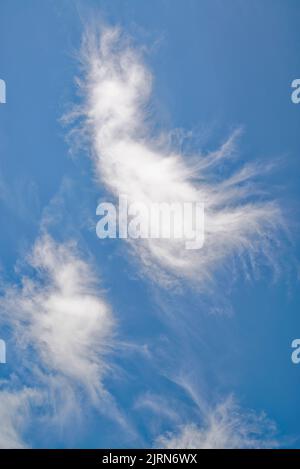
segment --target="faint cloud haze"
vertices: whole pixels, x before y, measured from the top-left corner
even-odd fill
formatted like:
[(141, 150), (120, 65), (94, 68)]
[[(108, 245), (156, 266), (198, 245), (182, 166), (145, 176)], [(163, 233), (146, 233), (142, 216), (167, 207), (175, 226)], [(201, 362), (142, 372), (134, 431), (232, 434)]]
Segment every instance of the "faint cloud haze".
[(246, 411), (241, 409), (236, 403), (233, 398), (228, 398), (205, 415), (203, 425), (187, 424), (180, 426), (177, 432), (167, 434), (160, 436), (157, 440), (156, 445), (163, 448), (186, 449), (236, 449), (271, 448), (279, 446), (275, 437), (276, 431), (276, 425), (272, 421), (268, 419), (264, 413), (258, 414), (252, 411)]

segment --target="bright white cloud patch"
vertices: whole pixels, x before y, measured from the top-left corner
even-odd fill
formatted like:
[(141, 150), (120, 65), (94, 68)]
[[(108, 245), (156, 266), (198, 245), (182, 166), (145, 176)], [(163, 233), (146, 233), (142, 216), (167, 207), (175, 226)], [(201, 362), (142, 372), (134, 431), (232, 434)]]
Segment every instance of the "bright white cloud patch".
[(59, 375), (78, 383), (88, 390), (92, 398), (97, 399), (103, 391), (102, 380), (107, 367), (105, 356), (111, 347), (114, 327), (114, 321), (110, 308), (104, 300), (95, 275), (87, 261), (82, 258), (74, 243), (64, 244), (58, 244), (49, 235), (43, 235), (36, 243), (29, 259), (30, 266), (34, 269), (32, 277), (23, 276), (21, 287), (8, 288), (5, 297), (2, 301), (2, 307), (7, 313), (20, 349), (27, 350), (31, 348), (38, 353), (38, 361), (36, 365), (50, 373)]
[(117, 198), (119, 194), (127, 194), (129, 203), (138, 202), (149, 205), (154, 202), (188, 202), (199, 201), (205, 203), (205, 245), (198, 251), (187, 251), (182, 241), (149, 239), (129, 242), (144, 270), (162, 284), (174, 277), (184, 277), (201, 284), (210, 280), (214, 269), (230, 256), (248, 253), (250, 260), (258, 252), (269, 255), (270, 234), (281, 224), (280, 212), (275, 203), (257, 199), (249, 180), (262, 170), (254, 165), (243, 167), (224, 179), (217, 175), (218, 165), (228, 161), (235, 148), (236, 131), (220, 149), (208, 155), (185, 159), (182, 155), (162, 143), (168, 138), (153, 138), (148, 131), (146, 106), (150, 98), (152, 77), (140, 55), (118, 29), (102, 29), (101, 34), (89, 32), (84, 39), (82, 49), (82, 61), (85, 68), (85, 79), (79, 83), (86, 99), (79, 113), (85, 117), (82, 136), (87, 132), (92, 142), (94, 163), (99, 181), (105, 185), (110, 194)]
[(259, 415), (253, 412), (244, 412), (230, 398), (218, 406), (206, 415), (204, 425), (200, 426), (193, 424), (182, 425), (177, 433), (170, 433), (161, 436), (157, 439), (156, 446), (164, 448), (185, 449), (232, 449), (255, 448), (269, 448), (279, 446), (274, 437), (276, 427), (274, 423), (268, 419), (263, 413)]

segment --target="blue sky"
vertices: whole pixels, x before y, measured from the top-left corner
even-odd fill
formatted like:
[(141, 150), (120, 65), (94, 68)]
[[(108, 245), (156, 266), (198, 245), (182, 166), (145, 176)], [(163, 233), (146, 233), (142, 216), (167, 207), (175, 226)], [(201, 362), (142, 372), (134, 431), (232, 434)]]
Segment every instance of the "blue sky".
[[(300, 442), (298, 423), (300, 412), (298, 394), (300, 367), (291, 362), (291, 341), (300, 336), (298, 269), (299, 131), (299, 106), (291, 102), (291, 82), (300, 75), (300, 5), (296, 0), (212, 1), (129, 1), (2, 0), (0, 20), (0, 76), (7, 85), (7, 103), (0, 106), (0, 154), (1, 338), (7, 341), (7, 365), (0, 365), (1, 381), (0, 413), (4, 430), (0, 430), (0, 447), (115, 447), (190, 446), (245, 447), (274, 446), (299, 448)], [(143, 172), (147, 148), (154, 148), (159, 162), (171, 150), (187, 165), (192, 161), (202, 161), (205, 155), (217, 154), (212, 175), (194, 173), (195, 186), (217, 192), (218, 209), (211, 208), (211, 222), (225, 214), (228, 204), (241, 208), (240, 221), (225, 242), (221, 232), (182, 269), (168, 269), (157, 256), (156, 249), (145, 251), (151, 267), (146, 269), (141, 244), (132, 247), (120, 240), (99, 240), (96, 236), (96, 210), (99, 200), (114, 200), (115, 186), (136, 184), (128, 175), (123, 180), (118, 157), (110, 162), (108, 156), (121, 141), (124, 159), (131, 163), (133, 143), (141, 150), (140, 162), (133, 164)], [(118, 137), (97, 147), (95, 143), (106, 111), (92, 98), (96, 84), (104, 100), (101, 80), (90, 71), (95, 63), (104, 74), (111, 72), (122, 90), (111, 116), (121, 108), (137, 110), (123, 95), (137, 64), (152, 74), (152, 90), (141, 106), (146, 120), (143, 137), (135, 140), (135, 113), (123, 124), (112, 120)], [(105, 55), (94, 49), (86, 59), (84, 71), (79, 59), (83, 35), (93, 30), (101, 37), (116, 26), (121, 30), (117, 49)], [(90, 137), (73, 132), (79, 121), (64, 124), (61, 118), (81, 104), (81, 119)], [(112, 63), (125, 59), (129, 49), (135, 57), (128, 65), (128, 83), (124, 85)], [(250, 180), (240, 181), (232, 193), (221, 184), (242, 168), (248, 168)], [(149, 185), (149, 193), (174, 187), (167, 174)], [(137, 75), (138, 85), (132, 93), (143, 93), (149, 84), (147, 77)], [(221, 158), (223, 143), (229, 141), (229, 155)], [(97, 115), (90, 128), (86, 118), (92, 110)], [(163, 150), (157, 141), (162, 134), (167, 142)], [(76, 77), (82, 79), (82, 89), (77, 88)], [(245, 181), (247, 194), (238, 192)], [(178, 175), (178, 188), (186, 189)], [(177, 175), (177, 163), (170, 167)], [(161, 281), (166, 274), (171, 282)], [(129, 46), (123, 36), (131, 37)]]

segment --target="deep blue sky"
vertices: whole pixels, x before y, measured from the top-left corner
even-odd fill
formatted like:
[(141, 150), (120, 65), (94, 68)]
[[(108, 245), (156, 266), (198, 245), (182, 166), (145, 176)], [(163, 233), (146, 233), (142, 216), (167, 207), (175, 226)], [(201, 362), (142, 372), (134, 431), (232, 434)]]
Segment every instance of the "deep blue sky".
[[(158, 425), (160, 432), (171, 429), (168, 422), (156, 422), (153, 416), (137, 409), (136, 400), (146, 392), (178, 399), (186, 409), (186, 419), (194, 414), (193, 405), (184, 391), (168, 379), (167, 368), (177, 365), (192, 372), (193, 378), (212, 400), (234, 392), (243, 407), (265, 412), (278, 426), (282, 445), (300, 446), (299, 424), (300, 410), (299, 392), (300, 367), (291, 363), (291, 341), (300, 336), (299, 293), (296, 264), (299, 247), (297, 203), (299, 199), (300, 153), (299, 135), (300, 107), (291, 102), (291, 81), (300, 76), (300, 3), (296, 0), (256, 0), (250, 1), (192, 0), (128, 1), (0, 0), (0, 76), (7, 84), (7, 104), (0, 106), (0, 218), (1, 274), (7, 281), (19, 281), (15, 266), (34, 242), (44, 210), (59, 192), (64, 201), (52, 232), (58, 241), (74, 236), (90, 251), (101, 271), (104, 286), (117, 317), (121, 340), (139, 345), (151, 344), (157, 356), (152, 360), (121, 352), (113, 358), (122, 371), (121, 377), (108, 379), (106, 385), (140, 432), (136, 441), (128, 441), (124, 435), (115, 435), (113, 423), (90, 415), (85, 434), (69, 439), (55, 435), (46, 442), (51, 446), (118, 446), (151, 445)], [(279, 162), (276, 170), (264, 180), (264, 189), (281, 202), (290, 225), (291, 242), (284, 252), (274, 247), (274, 254), (284, 266), (275, 280), (267, 269), (248, 283), (241, 273), (228, 291), (217, 294), (231, 304), (233, 315), (211, 314), (216, 302), (191, 292), (172, 298), (173, 314), (185, 319), (193, 333), (178, 332), (160, 312), (160, 301), (155, 302), (152, 287), (135, 275), (135, 267), (122, 256), (122, 248), (109, 241), (104, 247), (86, 222), (87, 216), (96, 221), (95, 210), (101, 191), (94, 181), (91, 164), (83, 149), (71, 157), (65, 129), (59, 120), (71, 104), (78, 101), (74, 79), (79, 73), (76, 57), (84, 24), (93, 11), (102, 16), (108, 24), (118, 24), (138, 43), (149, 47), (146, 59), (154, 75), (153, 108), (157, 127), (191, 129), (199, 137), (192, 145), (196, 152), (198, 145), (206, 151), (217, 148), (233, 129), (241, 126), (244, 130), (239, 142), (239, 153), (242, 161)], [(14, 370), (14, 343), (8, 343), (8, 365), (0, 367), (0, 373), (8, 377)], [(41, 446), (46, 443), (32, 430), (30, 437), (32, 446)]]

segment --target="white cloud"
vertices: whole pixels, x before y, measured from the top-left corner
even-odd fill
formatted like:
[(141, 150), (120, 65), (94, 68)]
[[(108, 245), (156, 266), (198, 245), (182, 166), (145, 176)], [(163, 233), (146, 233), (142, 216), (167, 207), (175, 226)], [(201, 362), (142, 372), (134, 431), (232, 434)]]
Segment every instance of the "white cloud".
[(257, 252), (271, 258), (270, 238), (281, 223), (281, 214), (275, 203), (255, 197), (255, 189), (251, 179), (262, 170), (258, 165), (244, 166), (226, 178), (218, 176), (218, 164), (224, 165), (224, 159), (229, 165), (231, 156), (236, 150), (236, 139), (238, 132), (234, 132), (220, 149), (207, 155), (186, 159), (162, 143), (168, 138), (153, 138), (147, 124), (147, 105), (151, 92), (152, 76), (144, 64), (140, 53), (132, 47), (129, 40), (123, 36), (119, 29), (102, 28), (101, 34), (89, 31), (84, 38), (81, 55), (86, 77), (79, 83), (85, 98), (83, 106), (75, 111), (71, 117), (83, 115), (85, 119), (79, 133), (82, 138), (88, 134), (92, 143), (92, 150), (96, 173), (98, 178), (111, 195), (126, 194), (130, 202), (170, 202), (200, 201), (205, 203), (205, 245), (200, 251), (189, 251), (184, 248), (184, 243), (176, 240), (135, 240), (130, 243), (133, 253), (137, 256), (144, 271), (162, 285), (175, 278), (188, 278), (199, 285), (209, 282), (215, 268), (223, 264), (225, 259), (233, 255), (247, 254), (252, 261)]
[(84, 387), (95, 401), (101, 396), (106, 395), (103, 386), (103, 378), (108, 368), (106, 357), (113, 343), (114, 319), (110, 308), (104, 299), (95, 274), (88, 262), (79, 252), (74, 243), (57, 244), (49, 235), (45, 234), (38, 239), (28, 260), (32, 271), (30, 276), (23, 276), (21, 286), (8, 287), (5, 296), (1, 302), (2, 309), (6, 312), (6, 318), (13, 327), (14, 336), (21, 353), (31, 349), (38, 353), (38, 360), (34, 360), (36, 366), (41, 370), (62, 376)]
[(206, 413), (203, 424), (200, 426), (193, 423), (182, 425), (177, 432), (164, 434), (158, 437), (155, 446), (164, 448), (199, 449), (232, 449), (255, 448), (268, 448), (277, 447), (278, 443), (274, 437), (276, 430), (275, 424), (266, 417), (264, 413), (258, 414), (252, 411), (244, 411), (236, 404), (231, 397), (217, 406), (213, 409)]
[(30, 410), (30, 402), (35, 395), (35, 392), (29, 389), (22, 389), (24, 390), (16, 391), (4, 390), (0, 391), (0, 449), (15, 449), (26, 448), (27, 446), (22, 437), (22, 431), (27, 419), (28, 414)]
[[(108, 357), (115, 344), (114, 338), (116, 323), (110, 307), (106, 301), (97, 277), (88, 258), (82, 254), (74, 241), (58, 243), (44, 231), (37, 240), (27, 258), (26, 274), (22, 275), (23, 264), (19, 273), (19, 281), (14, 285), (3, 285), (4, 293), (0, 301), (2, 323), (9, 326), (13, 335), (10, 341), (15, 351), (9, 355), (15, 362), (10, 364), (15, 372), (10, 381), (2, 383), (0, 394), (0, 447), (24, 447), (21, 436), (26, 433), (27, 427), (34, 424), (36, 428), (46, 428), (52, 433), (58, 429), (64, 433), (64, 438), (75, 438), (76, 434), (74, 427), (70, 428), (70, 422), (78, 422), (81, 431), (85, 423), (81, 420), (86, 409), (95, 409), (116, 422), (129, 432), (130, 429), (112, 397), (104, 385), (104, 380), (111, 370), (112, 366)], [(30, 390), (19, 391), (20, 384), (30, 386)], [(30, 406), (31, 396), (38, 396), (39, 403), (35, 400)], [(42, 414), (38, 413), (36, 403), (43, 408)], [(37, 431), (34, 438), (40, 438)]]

